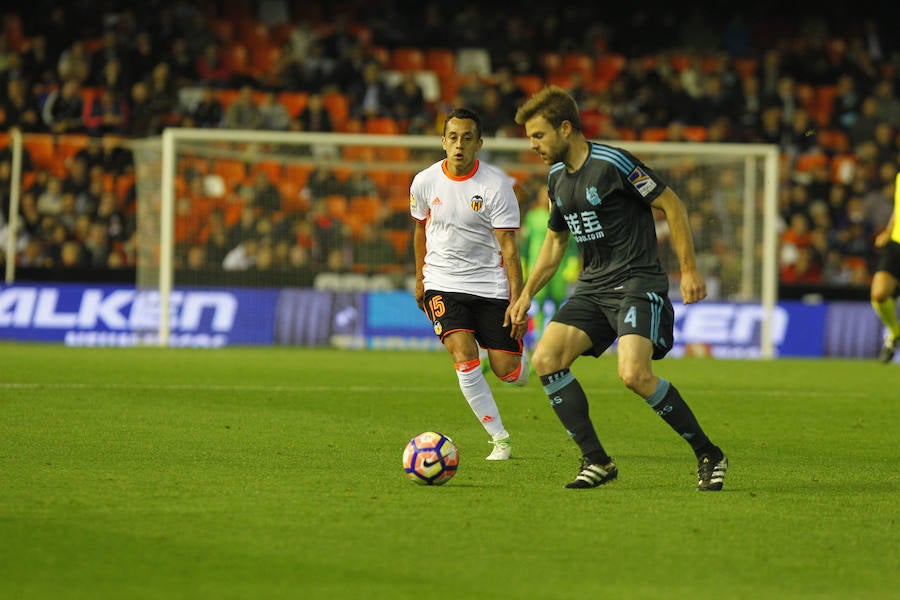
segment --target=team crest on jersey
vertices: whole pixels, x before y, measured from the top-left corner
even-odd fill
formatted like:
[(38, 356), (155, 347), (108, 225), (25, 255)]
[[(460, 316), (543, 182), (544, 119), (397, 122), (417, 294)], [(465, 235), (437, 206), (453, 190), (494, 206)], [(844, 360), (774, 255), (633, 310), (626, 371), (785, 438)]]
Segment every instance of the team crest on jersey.
[(442, 332), (442, 326), (440, 322), (441, 321), (435, 320), (433, 324), (433, 328), (436, 335), (440, 336)]
[(589, 203), (593, 206), (597, 206), (601, 204), (601, 199), (597, 191), (596, 187), (592, 186), (586, 189), (586, 198)]
[(641, 167), (637, 166), (628, 176), (629, 180), (641, 196), (646, 197), (657, 187), (656, 183)]
[(483, 207), (484, 203), (484, 199), (481, 196), (477, 195), (471, 198), (470, 203), (472, 210), (476, 212), (480, 211)]

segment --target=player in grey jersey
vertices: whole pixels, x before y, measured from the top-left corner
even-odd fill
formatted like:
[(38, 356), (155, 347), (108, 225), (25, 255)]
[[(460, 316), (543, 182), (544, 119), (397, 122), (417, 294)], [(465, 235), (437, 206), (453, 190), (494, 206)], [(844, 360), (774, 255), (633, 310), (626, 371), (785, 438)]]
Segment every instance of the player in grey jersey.
[(728, 463), (723, 451), (709, 439), (674, 385), (653, 373), (652, 361), (666, 356), (673, 344), (674, 314), (668, 295), (668, 279), (658, 259), (653, 207), (665, 212), (681, 271), (681, 292), (684, 303), (698, 302), (707, 296), (705, 282), (696, 268), (693, 243), (684, 204), (659, 176), (627, 151), (587, 140), (582, 133), (577, 103), (564, 89), (550, 85), (537, 93), (517, 110), (516, 123), (523, 126), (532, 148), (549, 167), (548, 188), (551, 205), (547, 235), (531, 273), (519, 297), (508, 309), (514, 335), (521, 336), (526, 332), (531, 299), (557, 271), (571, 234), (576, 242), (584, 264), (571, 297), (552, 318), (533, 352), (532, 363), (556, 414), (582, 452), (581, 471), (566, 488), (594, 488), (618, 477), (617, 467), (600, 442), (589, 414), (587, 397), (569, 368), (580, 355), (600, 356), (618, 337), (618, 375), (627, 387), (644, 399), (692, 448), (698, 461), (698, 489), (702, 491), (721, 490)]

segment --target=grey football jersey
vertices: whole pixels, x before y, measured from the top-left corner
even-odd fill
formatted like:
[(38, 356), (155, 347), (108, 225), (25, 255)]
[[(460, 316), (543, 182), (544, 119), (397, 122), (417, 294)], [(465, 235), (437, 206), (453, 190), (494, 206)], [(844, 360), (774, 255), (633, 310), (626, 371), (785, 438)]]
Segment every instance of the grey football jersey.
[(590, 151), (587, 160), (575, 173), (568, 174), (563, 163), (553, 164), (548, 175), (549, 196), (552, 200), (548, 228), (559, 232), (568, 230), (576, 242), (583, 261), (583, 267), (576, 291), (608, 291), (634, 278), (644, 282), (636, 284), (641, 288), (668, 291), (668, 279), (659, 262), (657, 237), (651, 203), (666, 188), (666, 183), (649, 168), (627, 151), (590, 141)]

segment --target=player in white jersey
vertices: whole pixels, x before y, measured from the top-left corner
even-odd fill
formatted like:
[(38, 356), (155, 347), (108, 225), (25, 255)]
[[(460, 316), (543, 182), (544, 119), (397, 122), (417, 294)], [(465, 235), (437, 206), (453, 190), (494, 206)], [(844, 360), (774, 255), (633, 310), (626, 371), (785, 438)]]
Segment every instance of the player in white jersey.
[(441, 143), (447, 157), (416, 174), (410, 190), (410, 213), (416, 223), (414, 235), (416, 270), (415, 299), (432, 323), (436, 334), (452, 357), (462, 393), (495, 445), (487, 460), (507, 460), (511, 454), (510, 437), (502, 421), (495, 399), (480, 367), (479, 346), (486, 349), (492, 370), (501, 380), (519, 385), (527, 384), (529, 370), (521, 341), (512, 335), (506, 312), (509, 305), (520, 293), (523, 279), (516, 237), (520, 224), (520, 213), (511, 178), (501, 170), (475, 158), (483, 143), (479, 114), (467, 109), (454, 109), (445, 119)]

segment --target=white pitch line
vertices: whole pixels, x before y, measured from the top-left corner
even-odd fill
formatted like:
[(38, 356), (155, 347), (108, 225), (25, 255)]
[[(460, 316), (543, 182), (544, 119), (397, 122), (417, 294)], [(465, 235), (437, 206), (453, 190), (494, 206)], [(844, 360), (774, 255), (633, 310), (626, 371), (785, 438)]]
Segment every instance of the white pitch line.
[(427, 387), (397, 386), (323, 386), (319, 385), (301, 386), (233, 385), (207, 384), (135, 384), (59, 382), (53, 383), (0, 382), (0, 389), (95, 389), (118, 390), (159, 390), (182, 391), (244, 391), (277, 392), (355, 392), (363, 393), (391, 391), (427, 392), (457, 390), (452, 386), (444, 388), (431, 386)]
[[(265, 385), (181, 384), (80, 383), (72, 382), (37, 383), (32, 382), (0, 382), (0, 389), (63, 389), (150, 390), (189, 391), (231, 391), (289, 393), (328, 392), (343, 393), (347, 392), (362, 393), (404, 392), (417, 393), (452, 393), (459, 390), (457, 386), (352, 386), (301, 385), (293, 386)], [(731, 389), (728, 396), (739, 398), (749, 394), (764, 393), (768, 396), (781, 397), (816, 397), (834, 391), (798, 390), (766, 390), (755, 388), (751, 389)], [(721, 395), (720, 390), (691, 390), (690, 396)], [(533, 392), (542, 394), (538, 388), (531, 390), (516, 388), (508, 390), (504, 387), (494, 392), (528, 393)], [(608, 389), (597, 389), (585, 388), (589, 399), (602, 396)], [(861, 392), (846, 391), (841, 394), (849, 398), (866, 398), (868, 394)]]

